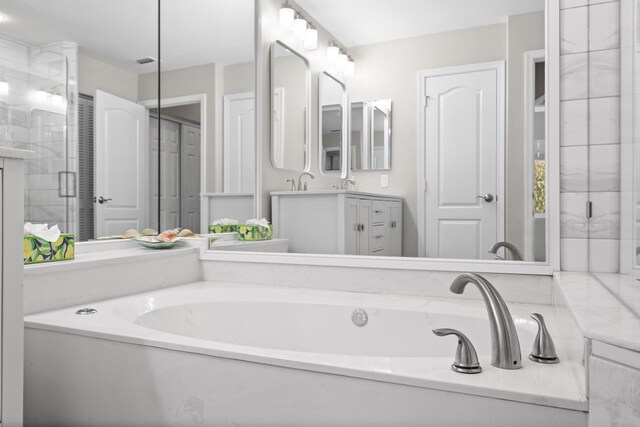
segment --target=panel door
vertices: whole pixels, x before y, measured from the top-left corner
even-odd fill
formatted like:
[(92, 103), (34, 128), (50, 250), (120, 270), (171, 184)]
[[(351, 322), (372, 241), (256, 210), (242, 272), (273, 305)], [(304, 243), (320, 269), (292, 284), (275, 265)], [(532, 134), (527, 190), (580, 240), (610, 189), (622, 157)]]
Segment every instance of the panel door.
[(150, 118), (151, 148), (150, 173), (151, 191), (151, 224), (156, 228), (157, 222), (158, 190), (160, 192), (160, 231), (180, 227), (181, 202), (180, 149), (180, 124), (169, 120), (161, 119), (161, 177), (160, 186), (158, 186), (158, 151), (157, 118)]
[(252, 193), (255, 189), (255, 99), (253, 91), (252, 93), (237, 94), (224, 96), (224, 125), (223, 129), (224, 149), (224, 191), (232, 193)]
[[(425, 240), (427, 257), (480, 259), (491, 259), (487, 251), (499, 237), (497, 203), (498, 147), (502, 133), (498, 128), (501, 101), (498, 94), (503, 92), (498, 87), (498, 69), (486, 69), (479, 71), (460, 72), (432, 77), (425, 77), (425, 85), (428, 102), (425, 111), (425, 160), (426, 181), (425, 204)], [(486, 200), (479, 196), (490, 195)]]
[(361, 224), (361, 230), (358, 235), (358, 254), (363, 255), (370, 255), (371, 251), (372, 211), (372, 200), (360, 199), (358, 203), (358, 223)]
[(402, 256), (402, 202), (396, 201), (388, 202), (388, 217), (389, 251), (389, 256)]
[(345, 231), (346, 235), (345, 238), (346, 242), (345, 247), (345, 254), (354, 255), (358, 255), (358, 248), (359, 230), (358, 226), (359, 222), (358, 212), (359, 200), (354, 198), (346, 198), (346, 222)]
[[(98, 199), (95, 212), (97, 236), (120, 234), (128, 229), (144, 229), (147, 225), (148, 164), (149, 154), (147, 133), (148, 129), (148, 115), (146, 107), (98, 90), (95, 97), (95, 195)], [(100, 203), (102, 197), (104, 202)]]
[(200, 127), (183, 124), (181, 126), (181, 151), (180, 162), (181, 168), (180, 172), (181, 198), (181, 227), (189, 229), (198, 233), (200, 226), (200, 212), (201, 154), (200, 150), (201, 138), (201, 132)]

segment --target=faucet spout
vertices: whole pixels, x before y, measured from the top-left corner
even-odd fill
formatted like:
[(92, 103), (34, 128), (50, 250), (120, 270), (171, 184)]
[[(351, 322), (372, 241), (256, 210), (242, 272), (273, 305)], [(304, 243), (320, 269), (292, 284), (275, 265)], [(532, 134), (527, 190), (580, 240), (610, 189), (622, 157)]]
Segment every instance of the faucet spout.
[(487, 311), (489, 320), (491, 335), (492, 365), (502, 369), (518, 369), (522, 367), (521, 358), (521, 350), (515, 324), (506, 304), (502, 297), (489, 281), (480, 275), (472, 273), (466, 273), (457, 277), (451, 284), (450, 289), (453, 293), (459, 294), (463, 293), (467, 284), (472, 283), (478, 288), (484, 301)]
[[(303, 182), (302, 179), (305, 175), (310, 177), (311, 179), (315, 179), (315, 175), (311, 172), (307, 171), (304, 171), (299, 175), (297, 185), (297, 191), (303, 191)], [(304, 188), (305, 191), (307, 189), (305, 188)]]
[(496, 243), (492, 245), (488, 252), (495, 255), (495, 259), (499, 259), (503, 260), (506, 259), (506, 253), (504, 258), (503, 258), (496, 254), (498, 250), (503, 247), (512, 254), (512, 260), (519, 261), (523, 260), (522, 256), (520, 252), (516, 247), (516, 246), (506, 241), (502, 241)]

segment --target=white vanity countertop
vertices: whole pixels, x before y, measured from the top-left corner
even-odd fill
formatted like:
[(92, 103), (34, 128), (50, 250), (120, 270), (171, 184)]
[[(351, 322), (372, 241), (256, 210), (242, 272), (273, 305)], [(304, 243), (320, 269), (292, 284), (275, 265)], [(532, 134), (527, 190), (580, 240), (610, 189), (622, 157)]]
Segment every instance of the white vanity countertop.
[(570, 272), (559, 272), (554, 274), (555, 281), (584, 336), (591, 339), (635, 351), (640, 352), (640, 288), (640, 284), (633, 277), (615, 274), (597, 274)]
[(4, 158), (8, 158), (21, 159), (29, 160), (34, 158), (34, 152), (29, 150), (15, 149), (12, 148), (0, 147), (0, 157)]
[(374, 197), (379, 198), (390, 199), (394, 199), (401, 200), (401, 198), (397, 196), (380, 194), (371, 193), (349, 190), (341, 190), (331, 189), (329, 190), (319, 190), (297, 191), (279, 191), (271, 192), (270, 195), (275, 196), (290, 196), (325, 195), (337, 195), (341, 194), (357, 196)]

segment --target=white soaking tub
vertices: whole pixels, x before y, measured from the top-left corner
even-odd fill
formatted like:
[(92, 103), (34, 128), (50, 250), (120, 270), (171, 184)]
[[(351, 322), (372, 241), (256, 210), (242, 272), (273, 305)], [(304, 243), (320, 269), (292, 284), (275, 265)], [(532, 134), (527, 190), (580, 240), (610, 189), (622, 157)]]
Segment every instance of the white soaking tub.
[[(557, 307), (510, 304), (522, 346), (522, 370), (501, 370), (490, 365), (490, 334), (484, 302), (454, 296), (450, 299), (431, 299), (305, 289), (204, 282), (27, 316), (25, 320), (25, 421), (28, 426), (98, 426), (227, 425), (250, 426), (544, 426), (551, 419), (561, 426), (586, 426), (586, 403), (581, 341), (573, 328), (564, 326), (565, 313)], [(457, 345), (455, 337), (436, 337), (430, 330), (444, 327), (462, 330), (474, 343), (484, 372), (476, 375), (457, 374), (450, 369)], [(544, 314), (562, 363), (542, 366), (527, 359), (537, 329), (529, 314), (535, 311)], [(368, 313), (368, 324), (359, 328), (352, 322), (352, 312), (360, 307)], [(97, 310), (94, 315), (75, 315), (76, 310), (87, 307)]]

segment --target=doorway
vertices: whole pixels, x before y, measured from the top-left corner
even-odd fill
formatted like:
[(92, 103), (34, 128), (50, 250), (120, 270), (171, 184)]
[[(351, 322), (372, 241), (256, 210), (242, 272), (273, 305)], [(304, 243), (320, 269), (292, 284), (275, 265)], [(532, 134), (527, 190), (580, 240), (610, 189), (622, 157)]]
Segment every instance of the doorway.
[(420, 129), (419, 160), (419, 252), (422, 257), (442, 258), (493, 259), (488, 251), (491, 246), (504, 238), (505, 65), (503, 61), (489, 63), (475, 64), (419, 72), (420, 103), (419, 122)]
[[(200, 151), (201, 129), (199, 104), (192, 104), (183, 106), (163, 108), (160, 123), (161, 136), (160, 153), (158, 153), (158, 118), (157, 109), (151, 109), (149, 123), (150, 153), (150, 179), (151, 187), (150, 200), (151, 206), (160, 206), (160, 223), (163, 229), (186, 228), (199, 233), (200, 221), (200, 165), (201, 155)], [(150, 213), (152, 224), (158, 224), (158, 210), (152, 209)], [(161, 175), (159, 178), (158, 169), (159, 164), (161, 168)], [(160, 200), (158, 200), (158, 190), (160, 190)], [(158, 164), (158, 154), (161, 159)]]

